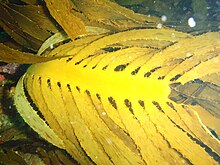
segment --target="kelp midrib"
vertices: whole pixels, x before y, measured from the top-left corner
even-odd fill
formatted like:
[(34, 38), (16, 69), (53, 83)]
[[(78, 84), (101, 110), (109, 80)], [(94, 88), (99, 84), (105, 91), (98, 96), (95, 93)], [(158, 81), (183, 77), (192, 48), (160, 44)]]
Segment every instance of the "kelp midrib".
[[(38, 73), (42, 74), (46, 77), (56, 79), (61, 82), (65, 82), (79, 86), (84, 90), (88, 89), (90, 91), (96, 93), (102, 93), (103, 96), (105, 92), (108, 97), (110, 92), (114, 97), (121, 97), (117, 94), (127, 93), (131, 97), (136, 97), (136, 99), (138, 94), (140, 98), (145, 97), (161, 99), (169, 95), (170, 90), (167, 84), (170, 82), (159, 81), (156, 79), (145, 78), (138, 74), (135, 75), (127, 74), (126, 70), (118, 72), (107, 69), (104, 71), (97, 67), (95, 69), (91, 69), (88, 67), (84, 67), (80, 65), (74, 65), (74, 62), (66, 64), (66, 58), (62, 59), (45, 63), (34, 65), (29, 69), (30, 73), (38, 75)], [(61, 66), (65, 66), (66, 67), (57, 68), (56, 63), (59, 62)], [(47, 70), (47, 67), (50, 67), (50, 70)], [(58, 77), (55, 75), (64, 75)], [(163, 91), (166, 93), (164, 97)], [(88, 81), (90, 85), (88, 87)], [(145, 93), (141, 92), (145, 90)]]

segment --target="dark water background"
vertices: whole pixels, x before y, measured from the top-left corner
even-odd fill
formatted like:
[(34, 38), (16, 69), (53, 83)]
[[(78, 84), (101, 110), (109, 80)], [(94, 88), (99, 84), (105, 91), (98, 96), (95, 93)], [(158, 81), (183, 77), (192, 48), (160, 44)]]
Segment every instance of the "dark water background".
[[(152, 15), (160, 17), (166, 16), (167, 20), (163, 22), (161, 21), (162, 24), (182, 31), (189, 32), (197, 34), (209, 31), (218, 31), (220, 28), (220, 0), (169, 0), (165, 1), (161, 0), (114, 0), (119, 4), (131, 9), (136, 12), (147, 15)], [(196, 23), (196, 27), (190, 27), (188, 24), (188, 18), (193, 18)]]

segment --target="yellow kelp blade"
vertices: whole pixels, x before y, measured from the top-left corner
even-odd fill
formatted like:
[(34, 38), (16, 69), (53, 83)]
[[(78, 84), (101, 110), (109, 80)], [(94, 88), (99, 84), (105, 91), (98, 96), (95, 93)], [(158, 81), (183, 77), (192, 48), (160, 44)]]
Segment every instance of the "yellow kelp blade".
[(75, 7), (72, 11), (77, 16), (82, 19), (87, 26), (97, 26), (102, 28), (106, 28), (110, 30), (117, 31), (122, 31), (124, 30), (137, 28), (144, 27), (153, 27), (155, 28), (160, 21), (160, 19), (156, 17), (152, 16), (140, 14), (119, 5), (115, 2), (107, 0), (98, 0), (100, 1), (92, 0), (82, 0), (80, 1), (76, 0), (72, 0), (73, 3)]
[[(38, 51), (37, 55), (43, 55), (47, 54), (46, 51), (50, 52), (55, 48), (59, 46), (65, 42), (69, 41), (70, 39), (70, 37), (63, 31), (61, 31), (56, 33), (50, 37), (43, 43)], [(109, 30), (97, 27), (87, 26), (86, 25), (86, 30), (87, 34), (83, 36), (89, 38), (86, 36), (91, 36), (92, 35), (96, 36), (110, 32), (109, 31)], [(78, 40), (74, 40), (73, 43), (75, 45), (77, 44)], [(87, 42), (83, 43), (86, 44), (86, 43)], [(82, 40), (81, 38), (80, 40)]]
[(1, 43), (0, 44), (0, 61), (7, 62), (7, 63), (14, 62), (22, 64), (30, 64), (42, 62), (49, 61), (56, 58), (57, 57), (43, 57), (35, 55), (31, 53), (22, 52), (11, 48)]
[(73, 40), (80, 35), (85, 34), (86, 32), (85, 26), (83, 21), (73, 13), (73, 11), (75, 7), (73, 3), (69, 0), (63, 0), (62, 3), (60, 1), (56, 0), (45, 0), (46, 5), (49, 11), (52, 16), (61, 26), (70, 38)]
[[(219, 57), (219, 33), (208, 33), (204, 35), (195, 37), (171, 30), (159, 29), (146, 29), (144, 30), (134, 30), (111, 35), (96, 40), (83, 48), (77, 53), (71, 56), (31, 66), (22, 80), (24, 85), (22, 90), (26, 91), (24, 97), (35, 104), (34, 109), (41, 112), (40, 119), (46, 121), (45, 127), (49, 127), (62, 141), (65, 149), (81, 164), (89, 163), (102, 164), (180, 164), (218, 164), (220, 152), (219, 139), (213, 136), (204, 120), (204, 115), (200, 118), (200, 111), (205, 111), (203, 108), (177, 104), (168, 98), (171, 91), (169, 85), (175, 83), (181, 83), (180, 78), (197, 68), (212, 67), (212, 59)], [(19, 110), (25, 120), (41, 135), (48, 131), (41, 125), (36, 126), (35, 120), (29, 119), (30, 115), (23, 110)], [(186, 80), (190, 81), (208, 75), (200, 72), (198, 74), (187, 76)], [(56, 139), (49, 138), (44, 135), (45, 139), (56, 145)], [(220, 71), (213, 68), (208, 74)], [(30, 104), (26, 102), (23, 103), (18, 100), (15, 104)], [(219, 125), (219, 118), (215, 118), (215, 123)], [(214, 117), (208, 114), (209, 120)], [(17, 105), (18, 109), (23, 108)], [(206, 41), (207, 37), (211, 39)]]
[(36, 112), (28, 101), (26, 97), (23, 85), (24, 82), (23, 81), (24, 75), (19, 81), (16, 87), (15, 98), (15, 103), (18, 109), (20, 114), (25, 114), (24, 118), (23, 116), (22, 116), (29, 125), (34, 122), (36, 124), (32, 127), (36, 132), (41, 133), (39, 134), (50, 142), (54, 143), (57, 146), (61, 148), (64, 148), (63, 141), (56, 135), (52, 129), (48, 127), (45, 121), (38, 117), (37, 110)]

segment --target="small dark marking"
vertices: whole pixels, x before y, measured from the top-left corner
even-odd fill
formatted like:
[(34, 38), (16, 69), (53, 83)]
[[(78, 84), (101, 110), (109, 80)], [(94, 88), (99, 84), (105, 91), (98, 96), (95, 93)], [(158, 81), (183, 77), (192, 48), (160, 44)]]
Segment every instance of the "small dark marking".
[(100, 101), (101, 99), (101, 98), (99, 94), (96, 94), (96, 96)]
[[(192, 100), (191, 103), (191, 105), (195, 105), (194, 106), (198, 104), (199, 103), (195, 100)], [(185, 103), (185, 102), (184, 101), (184, 103)], [(186, 104), (187, 104), (187, 103), (186, 102)]]
[(90, 55), (85, 58), (85, 59), (89, 58), (94, 56), (95, 55)]
[(151, 102), (155, 105), (158, 110), (159, 110), (163, 113), (165, 113), (161, 107), (158, 102), (155, 101)]
[(121, 49), (119, 48), (121, 47), (107, 47), (102, 49), (108, 52), (114, 52)]
[(125, 99), (124, 102), (127, 107), (128, 107), (130, 112), (134, 115), (134, 111), (133, 111), (131, 102), (127, 99)]
[(145, 73), (144, 77), (150, 77), (151, 74), (160, 68), (161, 68), (161, 66), (157, 66), (159, 67), (156, 67), (150, 70), (149, 72)]
[(217, 138), (219, 141), (220, 139), (218, 135), (215, 130), (209, 128), (209, 129), (213, 136)]
[(72, 57), (69, 58), (65, 61), (68, 62), (72, 60), (74, 58)]
[(83, 66), (84, 68), (88, 66), (86, 65)]
[(151, 72), (148, 72), (144, 74), (144, 77), (149, 77), (151, 74)]
[(97, 65), (96, 65), (91, 68), (94, 69), (95, 69)]
[(165, 76), (162, 76), (158, 77), (158, 80), (162, 80), (166, 77)]
[(127, 107), (131, 107), (131, 102), (127, 99), (125, 99), (124, 102)]
[(81, 60), (75, 63), (75, 65), (79, 65), (84, 59), (81, 59)]
[[(63, 41), (62, 40), (62, 44), (68, 43), (72, 41), (71, 39), (67, 39)], [(61, 44), (60, 43), (60, 45), (61, 45)], [(58, 44), (58, 46), (59, 46), (59, 45)]]
[(139, 67), (137, 68), (133, 71), (131, 73), (132, 75), (136, 75), (140, 69), (142, 67)]
[(174, 106), (171, 102), (166, 102), (169, 107), (171, 107), (175, 112), (176, 110)]
[(156, 71), (158, 69), (156, 68), (152, 69), (149, 71), (152, 73)]
[(87, 90), (85, 91), (88, 96), (91, 96), (90, 92)]
[(59, 82), (57, 82), (57, 85), (60, 89), (61, 87), (61, 83)]
[(160, 66), (157, 67), (150, 70), (151, 74), (152, 73), (159, 69), (160, 68), (162, 67)]
[(170, 81), (175, 81), (182, 76), (181, 74), (177, 74), (177, 75), (170, 79)]
[[(41, 83), (42, 77), (38, 77), (38, 80), (41, 85)], [(34, 76), (32, 76), (32, 80), (34, 80)]]
[(67, 84), (68, 91), (71, 92), (72, 91), (70, 85), (71, 84)]
[(47, 79), (47, 84), (50, 89), (51, 89), (51, 83), (50, 79)]
[(192, 81), (199, 84), (204, 84), (204, 82), (203, 81), (199, 79), (196, 79)]
[(106, 70), (108, 66), (109, 65), (107, 65), (103, 67), (102, 70)]
[[(72, 8), (70, 9), (78, 13), (83, 13), (83, 12), (75, 8)], [(81, 37), (77, 37), (77, 38), (74, 39), (76, 40), (80, 38)]]
[(144, 101), (140, 100), (138, 100), (138, 104), (139, 103), (142, 108), (143, 106), (143, 109), (145, 109), (145, 105)]
[(129, 63), (125, 64), (122, 64), (115, 67), (114, 71), (122, 71), (127, 67)]
[(79, 93), (80, 91), (80, 89), (77, 85), (76, 88)]
[(117, 109), (117, 105), (115, 100), (111, 97), (108, 97), (108, 99), (111, 105), (116, 109)]

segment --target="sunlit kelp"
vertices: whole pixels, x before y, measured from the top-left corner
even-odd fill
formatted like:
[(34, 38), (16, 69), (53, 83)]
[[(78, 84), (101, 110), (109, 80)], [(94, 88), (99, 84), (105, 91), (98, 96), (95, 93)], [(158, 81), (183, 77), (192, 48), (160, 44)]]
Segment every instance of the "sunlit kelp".
[[(81, 164), (153, 164), (157, 163), (178, 164), (184, 162), (190, 164), (198, 164), (202, 162), (209, 164), (217, 164), (219, 159), (219, 146), (218, 89), (219, 65), (219, 32), (211, 32), (194, 37), (189, 34), (158, 26), (158, 18), (136, 14), (111, 2), (104, 1), (84, 1), (85, 3), (74, 2), (72, 11), (69, 11), (70, 0), (57, 7), (55, 1), (47, 1), (48, 8), (57, 9), (51, 14), (69, 35), (73, 42), (66, 37), (60, 39), (55, 37), (59, 32), (51, 36), (42, 46), (42, 50), (37, 56), (33, 54), (25, 54), (3, 46), (4, 54), (10, 54), (9, 58), (2, 54), (2, 60), (15, 60), (27, 63), (38, 63), (31, 66), (26, 73), (20, 80), (16, 88), (15, 103), (19, 112), (27, 123), (40, 135), (52, 144), (64, 149)], [(81, 21), (72, 22), (87, 31), (71, 31), (70, 22), (62, 22), (62, 18), (72, 14)], [(61, 15), (55, 15), (63, 9), (69, 9)], [(88, 34), (88, 28), (93, 29), (92, 33)], [(212, 98), (206, 93), (212, 92)], [(12, 56), (16, 52), (17, 58)], [(64, 44), (66, 39), (68, 43)]]
[[(218, 159), (219, 150), (218, 146), (219, 140), (214, 136), (210, 138), (211, 133), (200, 117), (196, 109), (190, 106), (181, 106), (168, 99), (170, 92), (169, 84), (178, 83), (184, 83), (194, 79), (201, 79), (205, 76), (219, 71), (219, 67), (215, 66), (215, 61), (219, 60), (219, 33), (209, 33), (196, 37), (170, 30), (160, 29), (148, 29), (144, 30), (136, 30), (119, 33), (104, 37), (93, 42), (86, 46), (73, 56), (68, 57), (32, 66), (18, 84), (15, 99), (18, 110), (29, 125), (43, 137), (52, 143), (67, 150), (74, 158), (82, 164), (92, 162), (99, 164), (108, 163), (121, 164), (138, 163), (142, 164), (160, 162), (174, 163), (183, 161), (194, 164), (204, 161), (207, 163), (216, 164)], [(205, 72), (198, 72), (208, 65), (211, 60), (214, 67)], [(31, 99), (39, 109), (30, 108), (27, 98)], [(161, 51), (157, 50), (165, 40), (168, 44)], [(39, 110), (42, 114), (41, 119), (36, 115)], [(29, 118), (32, 112), (36, 113), (35, 117)], [(189, 73), (197, 70), (197, 75)], [(155, 39), (158, 43), (158, 48), (154, 44)], [(142, 40), (138, 45), (134, 42)], [(217, 126), (213, 129), (219, 132)], [(64, 67), (57, 68), (58, 64)], [(219, 123), (218, 119), (212, 119)], [(196, 49), (199, 45), (201, 49)]]

